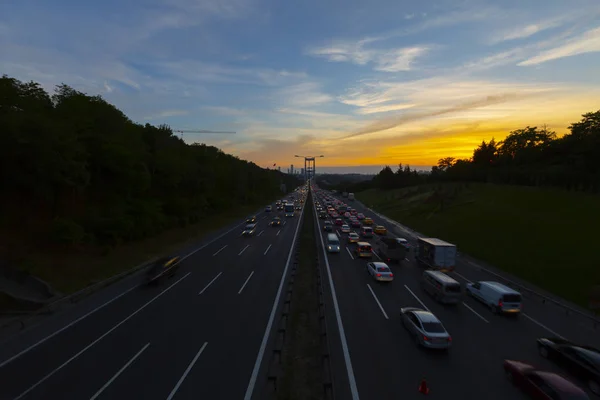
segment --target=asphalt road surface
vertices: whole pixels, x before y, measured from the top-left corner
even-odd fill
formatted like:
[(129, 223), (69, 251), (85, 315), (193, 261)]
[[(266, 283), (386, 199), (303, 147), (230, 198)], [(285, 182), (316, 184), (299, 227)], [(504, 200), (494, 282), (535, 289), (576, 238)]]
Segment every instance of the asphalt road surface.
[[(271, 317), (298, 224), (300, 211), (294, 218), (284, 218), (282, 212), (258, 213), (258, 228), (254, 237), (241, 237), (243, 224), (235, 224), (195, 247), (184, 250), (181, 254), (184, 258), (176, 275), (156, 286), (139, 286), (141, 276), (130, 277), (94, 295), (61, 314), (47, 320), (0, 345), (0, 399), (213, 399), (247, 399), (260, 384), (257, 380), (264, 350), (266, 329)], [(284, 223), (279, 227), (272, 227), (267, 224), (274, 215), (280, 215)]]
[[(341, 239), (342, 248), (340, 253), (321, 255), (331, 277), (337, 303), (337, 307), (328, 307), (328, 320), (334, 324), (338, 350), (334, 365), (336, 388), (346, 399), (407, 399), (420, 398), (418, 387), (421, 379), (426, 378), (432, 399), (520, 399), (525, 397), (507, 381), (503, 373), (502, 365), (503, 359), (514, 359), (530, 363), (542, 369), (560, 373), (587, 390), (586, 383), (578, 381), (550, 362), (539, 356), (535, 340), (539, 337), (560, 336), (584, 344), (600, 346), (600, 331), (575, 322), (573, 318), (536, 300), (524, 298), (523, 314), (518, 318), (493, 315), (489, 309), (474, 299), (465, 297), (463, 302), (454, 306), (442, 306), (420, 288), (420, 279), (423, 270), (415, 263), (412, 252), (402, 264), (390, 266), (394, 274), (394, 281), (390, 283), (376, 283), (365, 270), (366, 260), (357, 258), (351, 253), (355, 245), (347, 242), (347, 234), (336, 232)], [(452, 336), (453, 346), (447, 354), (419, 349), (401, 324), (399, 313), (401, 307), (416, 307), (428, 309), (438, 316)], [(457, 261), (456, 272), (449, 274), (463, 284), (470, 281), (495, 279), (465, 262)], [(374, 219), (375, 225), (387, 225), (357, 202), (346, 202), (359, 211)], [(320, 231), (324, 241), (326, 236), (319, 219)], [(380, 261), (376, 254), (372, 260)]]

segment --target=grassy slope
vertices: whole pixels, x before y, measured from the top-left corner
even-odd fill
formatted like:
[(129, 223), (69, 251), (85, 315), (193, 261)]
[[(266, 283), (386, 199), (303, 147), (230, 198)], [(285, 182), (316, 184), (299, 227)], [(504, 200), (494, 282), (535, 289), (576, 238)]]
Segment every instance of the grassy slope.
[(450, 206), (440, 213), (439, 202), (429, 200), (434, 186), (428, 186), (385, 192), (371, 190), (356, 194), (357, 198), (366, 205), (399, 222), (427, 235), (441, 238), (457, 244), (460, 250), (522, 278), (558, 295), (584, 306), (588, 304), (588, 294), (592, 286), (600, 284), (600, 247), (596, 230), (600, 223), (600, 196), (554, 190), (523, 187), (477, 184), (460, 185), (450, 184), (442, 186), (445, 191), (452, 191), (456, 186), (461, 188)]
[(221, 214), (212, 216), (197, 224), (183, 228), (169, 230), (151, 238), (121, 246), (105, 256), (99, 258), (97, 255), (76, 253), (56, 255), (40, 254), (27, 254), (25, 264), (20, 267), (45, 281), (64, 294), (72, 293), (97, 281), (102, 280), (131, 268), (155, 257), (173, 252), (187, 244), (195, 242), (217, 230), (245, 217), (256, 210), (258, 206), (245, 206), (233, 210), (228, 214)]

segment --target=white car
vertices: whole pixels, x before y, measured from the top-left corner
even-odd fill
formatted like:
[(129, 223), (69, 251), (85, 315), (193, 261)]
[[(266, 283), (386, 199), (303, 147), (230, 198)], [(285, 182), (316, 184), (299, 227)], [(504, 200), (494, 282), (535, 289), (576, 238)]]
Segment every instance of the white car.
[(350, 226), (346, 224), (343, 224), (340, 229), (342, 233), (350, 233)]
[(355, 232), (350, 232), (348, 236), (348, 242), (351, 243), (358, 243), (358, 242), (360, 239), (359, 235)]
[(394, 276), (390, 269), (388, 265), (382, 262), (368, 262), (366, 266), (367, 271), (376, 281), (383, 282), (389, 282), (393, 281)]

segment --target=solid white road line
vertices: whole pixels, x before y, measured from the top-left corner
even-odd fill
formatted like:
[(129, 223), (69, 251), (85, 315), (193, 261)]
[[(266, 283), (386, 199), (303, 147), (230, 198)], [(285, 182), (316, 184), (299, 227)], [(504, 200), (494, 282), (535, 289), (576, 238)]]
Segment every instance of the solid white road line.
[(354, 257), (348, 247), (346, 247), (346, 249), (350, 257), (354, 260)]
[(270, 249), (272, 245), (270, 243), (269, 245), (265, 252), (264, 253), (265, 256), (269, 250)]
[(262, 230), (257, 236), (257, 237), (261, 236), (264, 232), (264, 230)]
[(94, 400), (99, 397), (106, 388), (112, 384), (112, 382), (118, 378), (120, 374), (134, 362), (141, 354), (144, 351), (149, 347), (150, 343), (148, 343), (129, 360), (117, 373), (98, 390), (90, 399), (90, 400)]
[(457, 275), (459, 277), (468, 283), (472, 283), (472, 281), (471, 281), (462, 275), (455, 271), (453, 271), (453, 274)]
[(372, 252), (379, 260), (383, 260), (382, 259), (373, 249)]
[(203, 294), (205, 290), (207, 290), (210, 285), (218, 278), (221, 276), (222, 272), (221, 272), (215, 276), (198, 294), (199, 295)]
[(217, 255), (229, 245), (226, 245), (224, 246), (216, 252), (212, 255), (215, 256)]
[(252, 276), (253, 276), (254, 272), (255, 271), (252, 271), (242, 286), (238, 292), (238, 295), (241, 294), (241, 293), (249, 281)]
[(336, 230), (336, 232), (337, 236), (341, 238), (341, 234), (340, 234), (339, 230)]
[(188, 273), (172, 284), (135, 311), (116, 325), (107, 331), (102, 335), (77, 353), (54, 370), (49, 373), (40, 380), (18, 396), (14, 400), (20, 399), (26, 395), (34, 389), (70, 363), (101, 340), (107, 336), (119, 327), (141, 311), (176, 285), (184, 279), (188, 277), (191, 273)]
[(369, 284), (367, 284), (367, 286), (371, 293), (373, 297), (377, 303), (381, 311), (386, 319), (390, 319), (389, 318), (382, 305), (375, 294), (373, 290)]
[(472, 308), (467, 304), (463, 302), (462, 304), (468, 309), (485, 322), (488, 323), (490, 322), (478, 313)]
[(250, 245), (246, 245), (240, 252), (239, 254), (238, 252), (238, 256), (240, 256), (249, 246)]
[[(352, 397), (352, 400), (359, 400), (359, 395), (356, 381), (349, 352), (348, 344), (346, 338), (336, 293), (334, 284), (324, 242), (322, 232), (319, 236), (322, 246), (327, 274), (330, 285), (330, 287), (339, 334), (345, 363)], [(321, 227), (317, 218), (316, 217), (316, 208), (315, 213), (316, 222), (319, 227), (319, 231), (321, 231)], [(353, 258), (351, 254), (349, 255)]]
[(45, 342), (55, 336), (79, 322), (87, 317), (92, 314), (101, 309), (120, 298), (126, 294), (137, 288), (137, 286), (134, 286), (110, 300), (95, 308), (89, 312), (82, 316), (60, 329), (47, 336), (39, 341), (6, 360), (0, 363), (0, 368), (1, 368)]
[(297, 238), (300, 226), (299, 220), (301, 222), (305, 208), (303, 207), (299, 217), (294, 236), (292, 240), (288, 257), (282, 275), (269, 318), (253, 369), (247, 389), (244, 396), (244, 400), (251, 400), (254, 389), (260, 368), (264, 355), (273, 324), (275, 316), (287, 274), (293, 253), (292, 251)]
[(205, 342), (186, 369), (184, 373), (179, 380), (167, 398), (167, 400), (171, 400), (174, 396), (181, 385), (193, 367), (197, 360), (200, 356), (206, 347), (208, 343), (206, 342)]
[(422, 305), (425, 310), (430, 311), (428, 308), (412, 290), (406, 285), (404, 285), (404, 286), (417, 301)]
[(278, 236), (280, 234), (281, 230), (278, 230), (277, 234), (275, 235)]
[(563, 336), (557, 333), (543, 324), (526, 314), (524, 313), (522, 313), (522, 315), (539, 326), (547, 331), (556, 337), (566, 340), (567, 339)]

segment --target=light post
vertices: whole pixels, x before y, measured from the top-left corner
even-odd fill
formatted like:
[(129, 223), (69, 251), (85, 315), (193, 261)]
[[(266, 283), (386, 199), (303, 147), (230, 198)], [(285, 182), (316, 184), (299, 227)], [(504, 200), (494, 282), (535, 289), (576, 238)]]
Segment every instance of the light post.
[(320, 158), (324, 157), (324, 155), (314, 156), (309, 156), (295, 155), (294, 157), (300, 158), (304, 158), (304, 165), (305, 181), (308, 181), (314, 177), (315, 173), (316, 164), (315, 162), (315, 158)]

